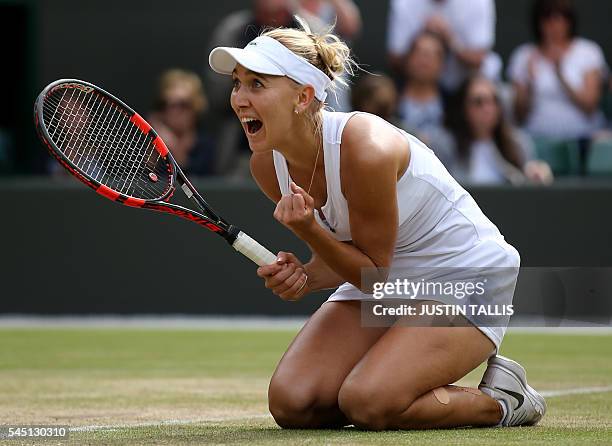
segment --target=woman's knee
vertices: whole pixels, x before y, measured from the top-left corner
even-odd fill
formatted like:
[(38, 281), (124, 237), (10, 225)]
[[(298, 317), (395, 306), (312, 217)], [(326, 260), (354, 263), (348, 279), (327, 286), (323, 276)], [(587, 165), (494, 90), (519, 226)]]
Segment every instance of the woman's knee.
[(320, 413), (337, 406), (337, 395), (326, 395), (322, 388), (314, 383), (298, 379), (292, 380), (273, 378), (269, 386), (268, 395), (269, 410), (278, 425), (284, 428), (318, 428), (321, 421)]
[(379, 430), (393, 428), (399, 415), (403, 413), (414, 401), (408, 392), (402, 395), (392, 394), (385, 388), (390, 383), (378, 383), (374, 385), (355, 379), (348, 379), (343, 383), (338, 396), (338, 402), (340, 409), (350, 422), (360, 429)]

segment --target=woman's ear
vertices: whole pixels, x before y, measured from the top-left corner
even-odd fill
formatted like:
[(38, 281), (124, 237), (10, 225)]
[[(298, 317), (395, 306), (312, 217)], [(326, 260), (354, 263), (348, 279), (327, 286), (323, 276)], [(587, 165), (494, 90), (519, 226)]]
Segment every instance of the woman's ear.
[(295, 111), (298, 113), (302, 113), (304, 111), (308, 108), (315, 98), (315, 92), (314, 88), (310, 85), (299, 86), (301, 87), (298, 93), (298, 101), (295, 107)]

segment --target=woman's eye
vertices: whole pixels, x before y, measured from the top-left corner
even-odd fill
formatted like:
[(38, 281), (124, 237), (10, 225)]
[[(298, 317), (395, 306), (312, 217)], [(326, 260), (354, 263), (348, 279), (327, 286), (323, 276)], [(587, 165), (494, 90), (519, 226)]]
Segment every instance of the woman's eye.
[(255, 88), (259, 88), (263, 87), (263, 83), (256, 79), (253, 82), (253, 87)]

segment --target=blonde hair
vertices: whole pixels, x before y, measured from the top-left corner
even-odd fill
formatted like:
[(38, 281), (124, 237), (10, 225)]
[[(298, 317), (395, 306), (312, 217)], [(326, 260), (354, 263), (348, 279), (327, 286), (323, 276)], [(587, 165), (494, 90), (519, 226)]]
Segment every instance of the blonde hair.
[(204, 91), (203, 85), (201, 80), (197, 74), (191, 71), (175, 68), (163, 72), (158, 81), (157, 98), (157, 105), (159, 109), (163, 106), (164, 96), (170, 89), (177, 85), (184, 84), (188, 86), (191, 92), (190, 98), (194, 111), (199, 114), (204, 113), (208, 107), (208, 101)]
[[(354, 69), (357, 65), (351, 56), (351, 52), (348, 46), (342, 40), (332, 33), (333, 27), (321, 34), (312, 32), (307, 22), (298, 16), (294, 16), (295, 20), (299, 23), (302, 29), (288, 28), (275, 28), (264, 31), (261, 35), (273, 38), (297, 55), (303, 58), (327, 75), (332, 81), (329, 93), (336, 94), (338, 88), (349, 86), (344, 75), (354, 75)], [(314, 129), (319, 135), (322, 131), (322, 118), (321, 111), (325, 105), (315, 98), (307, 113), (312, 122)]]

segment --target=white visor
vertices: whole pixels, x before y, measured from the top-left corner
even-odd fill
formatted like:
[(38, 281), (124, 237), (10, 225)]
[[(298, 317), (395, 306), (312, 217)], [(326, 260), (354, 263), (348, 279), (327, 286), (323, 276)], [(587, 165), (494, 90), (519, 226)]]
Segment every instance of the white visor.
[(310, 85), (314, 88), (316, 98), (323, 103), (327, 96), (326, 90), (331, 86), (332, 81), (327, 75), (303, 58), (297, 55), (275, 39), (267, 36), (260, 36), (250, 42), (244, 49), (228, 47), (218, 47), (212, 50), (209, 56), (209, 64), (214, 71), (221, 74), (231, 75), (238, 63), (247, 69), (260, 74), (286, 76), (302, 85)]

